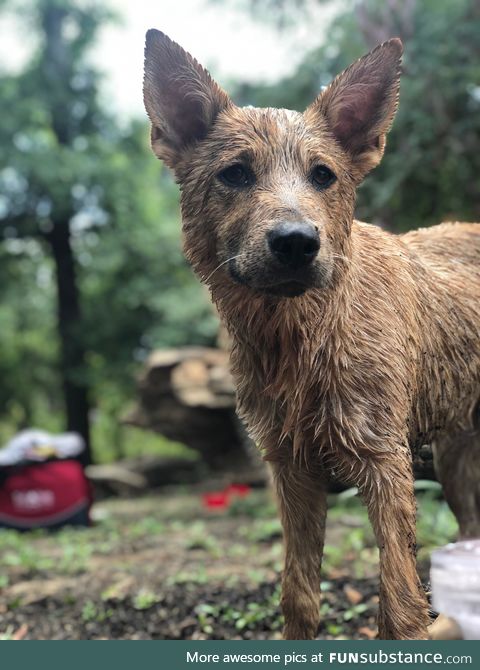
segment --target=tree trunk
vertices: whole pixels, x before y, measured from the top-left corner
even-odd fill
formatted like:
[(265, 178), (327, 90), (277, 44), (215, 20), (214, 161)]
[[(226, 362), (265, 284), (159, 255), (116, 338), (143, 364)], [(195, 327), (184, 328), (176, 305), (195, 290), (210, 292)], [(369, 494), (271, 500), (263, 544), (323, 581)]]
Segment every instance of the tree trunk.
[(68, 222), (61, 223), (57, 222), (47, 237), (55, 261), (58, 309), (58, 330), (60, 338), (61, 356), (61, 362), (60, 367), (63, 387), (68, 431), (78, 432), (85, 441), (86, 448), (81, 459), (85, 465), (91, 462), (88, 385), (85, 377), (85, 352), (82, 340), (79, 293), (76, 281), (75, 264), (70, 236), (70, 228)]
[[(81, 459), (84, 464), (91, 464), (91, 448), (90, 439), (88, 383), (85, 377), (86, 369), (85, 353), (82, 336), (79, 292), (76, 280), (75, 261), (71, 243), (71, 233), (69, 221), (72, 213), (69, 203), (65, 203), (65, 207), (54, 213), (52, 230), (46, 237), (52, 251), (56, 269), (58, 312), (58, 329), (60, 341), (60, 365), (68, 430), (78, 432), (85, 441), (86, 448)], [(72, 11), (58, 3), (45, 3), (42, 12), (42, 23), (45, 36), (45, 74), (49, 87), (51, 99), (52, 126), (60, 145), (70, 146), (74, 138), (70, 122), (71, 114), (65, 92), (68, 87), (69, 62), (72, 57), (65, 36), (65, 23)]]

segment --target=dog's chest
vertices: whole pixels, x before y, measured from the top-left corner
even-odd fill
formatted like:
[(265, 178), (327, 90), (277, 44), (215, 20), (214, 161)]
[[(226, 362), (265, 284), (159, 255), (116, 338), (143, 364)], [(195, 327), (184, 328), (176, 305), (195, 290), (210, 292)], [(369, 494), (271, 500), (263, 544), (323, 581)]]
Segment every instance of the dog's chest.
[(290, 348), (265, 350), (236, 344), (232, 356), (233, 371), (237, 384), (239, 413), (246, 423), (252, 436), (259, 445), (268, 451), (277, 450), (279, 444), (296, 455), (305, 450), (326, 456), (335, 453), (354, 452), (358, 454), (384, 446), (386, 434), (385, 417), (391, 410), (386, 401), (374, 398), (367, 379), (360, 379), (355, 369), (354, 362), (343, 355), (339, 348), (297, 348), (296, 342)]

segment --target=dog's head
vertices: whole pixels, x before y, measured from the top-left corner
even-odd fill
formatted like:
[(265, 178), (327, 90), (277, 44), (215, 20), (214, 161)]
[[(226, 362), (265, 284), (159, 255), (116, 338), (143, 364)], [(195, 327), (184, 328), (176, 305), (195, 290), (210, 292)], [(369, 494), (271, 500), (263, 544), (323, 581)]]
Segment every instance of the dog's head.
[(296, 297), (311, 288), (324, 288), (335, 282), (336, 270), (349, 260), (345, 257), (352, 222), (356, 187), (370, 170), (380, 162), (385, 146), (385, 138), (397, 108), (402, 47), (400, 39), (391, 39), (357, 61), (335, 79), (303, 113), (279, 109), (239, 108), (190, 55), (161, 32), (151, 29), (147, 34), (145, 57), (144, 101), (152, 126), (152, 145), (154, 153), (172, 169), (181, 188), (185, 251), (195, 270), (206, 283), (231, 281), (247, 286), (255, 292), (285, 297)]

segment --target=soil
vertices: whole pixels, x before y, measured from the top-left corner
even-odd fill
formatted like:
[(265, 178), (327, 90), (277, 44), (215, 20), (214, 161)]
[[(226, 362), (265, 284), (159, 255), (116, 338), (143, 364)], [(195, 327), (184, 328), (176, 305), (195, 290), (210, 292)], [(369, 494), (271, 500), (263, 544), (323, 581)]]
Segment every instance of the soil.
[[(235, 500), (229, 508), (213, 511), (203, 508), (200, 492), (185, 492), (178, 488), (148, 498), (105, 501), (94, 506), (94, 526), (88, 529), (66, 529), (55, 533), (0, 531), (0, 634), (5, 639), (279, 639), (282, 624), (278, 601), (282, 553), (280, 527), (268, 491), (254, 491), (244, 498)], [(322, 623), (317, 634), (320, 639), (373, 639), (377, 633), (375, 620), (378, 603), (377, 554), (364, 512), (351, 508), (334, 513), (328, 528), (323, 581)]]

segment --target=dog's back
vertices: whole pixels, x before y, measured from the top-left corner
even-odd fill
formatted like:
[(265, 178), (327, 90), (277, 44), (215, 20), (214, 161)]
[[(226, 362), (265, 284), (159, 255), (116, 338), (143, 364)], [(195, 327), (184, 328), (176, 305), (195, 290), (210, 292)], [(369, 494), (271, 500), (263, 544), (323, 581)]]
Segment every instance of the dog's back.
[[(352, 231), (353, 252), (351, 267), (354, 278), (350, 298), (354, 306), (351, 318), (353, 331), (359, 333), (354, 346), (365, 353), (358, 357), (359, 379), (371, 378), (371, 370), (386, 371), (382, 385), (378, 379), (369, 392), (370, 397), (376, 396), (378, 403), (385, 394), (396, 399), (394, 406), (403, 405), (403, 411), (408, 413), (409, 438), (412, 449), (440, 436), (471, 427), (473, 413), (480, 397), (480, 224), (446, 223), (400, 235), (393, 235), (371, 225), (355, 222)], [(409, 385), (402, 390), (393, 387), (389, 378), (393, 371)], [(363, 346), (364, 332), (368, 332), (370, 346)]]
[[(436, 383), (440, 394), (435, 401), (437, 405), (430, 408), (430, 429), (435, 432), (437, 427), (435, 418), (441, 405), (446, 416), (445, 425), (451, 429), (461, 427), (468, 428), (471, 424), (473, 413), (480, 398), (480, 328), (479, 324), (480, 304), (480, 224), (456, 223), (443, 224), (410, 232), (400, 237), (411, 253), (415, 255), (425, 270), (424, 281), (419, 277), (418, 286), (425, 323), (425, 344), (433, 346), (430, 352), (430, 366), (424, 378), (424, 394), (428, 398), (430, 388)], [(452, 403), (447, 390), (454, 393), (457, 402)]]
[(400, 236), (400, 238), (413, 252), (417, 253), (422, 262), (429, 266), (434, 273), (441, 281), (445, 279), (447, 283), (456, 277), (464, 279), (467, 294), (472, 300), (480, 295), (480, 223), (443, 223), (439, 225), (412, 231)]

